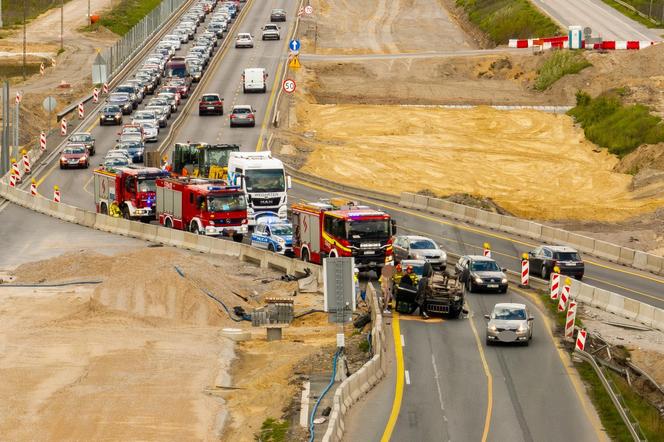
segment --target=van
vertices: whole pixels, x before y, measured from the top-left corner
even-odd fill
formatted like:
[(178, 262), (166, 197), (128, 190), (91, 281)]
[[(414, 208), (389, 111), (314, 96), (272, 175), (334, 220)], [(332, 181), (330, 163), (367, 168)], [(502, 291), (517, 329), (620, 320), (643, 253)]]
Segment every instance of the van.
[(268, 76), (264, 68), (248, 68), (244, 70), (242, 77), (243, 79), (243, 91), (244, 93), (256, 91), (266, 93), (266, 80)]

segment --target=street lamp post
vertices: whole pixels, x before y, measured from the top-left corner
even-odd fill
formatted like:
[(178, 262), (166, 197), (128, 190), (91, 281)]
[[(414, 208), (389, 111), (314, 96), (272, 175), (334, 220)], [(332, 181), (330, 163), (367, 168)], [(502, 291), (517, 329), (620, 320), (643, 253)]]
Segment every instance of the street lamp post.
[(23, 80), (27, 79), (26, 78), (26, 24), (27, 6), (28, 2), (26, 1), (25, 0), (23, 7), (23, 67), (22, 71), (23, 75)]
[(64, 12), (64, 0), (61, 0), (61, 24), (60, 29), (61, 27), (60, 38), (60, 50), (62, 51), (64, 50), (63, 41), (64, 37), (63, 32)]

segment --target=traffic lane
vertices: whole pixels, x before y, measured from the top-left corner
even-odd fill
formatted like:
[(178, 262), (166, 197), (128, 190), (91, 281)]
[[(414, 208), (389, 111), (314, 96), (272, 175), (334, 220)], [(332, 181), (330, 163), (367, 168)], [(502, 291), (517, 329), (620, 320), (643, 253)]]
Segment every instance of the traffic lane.
[[(198, 107), (192, 107), (187, 118), (187, 123), (181, 127), (176, 139), (183, 141), (236, 144), (240, 145), (242, 151), (254, 151), (261, 133), (263, 122), (269, 111), (268, 103), (274, 92), (274, 79), (278, 77), (278, 69), (285, 47), (285, 40), (292, 26), (296, 2), (292, 0), (282, 0), (271, 6), (285, 8), (289, 13), (287, 22), (281, 25), (282, 40), (274, 41), (261, 41), (260, 36), (260, 28), (269, 22), (270, 9), (255, 8), (250, 11), (245, 20), (239, 28), (239, 32), (250, 32), (255, 35), (254, 48), (229, 48), (224, 61), (212, 74), (211, 82), (205, 91), (200, 90), (198, 95), (207, 92), (219, 93), (224, 99), (224, 116), (198, 116)], [(267, 89), (265, 93), (242, 93), (242, 75), (244, 68), (264, 67), (269, 75), (266, 81)], [(244, 105), (250, 105), (257, 110), (255, 127), (238, 127), (230, 128), (229, 116), (234, 105)], [(228, 38), (234, 38), (233, 34)]]
[[(595, 416), (589, 417), (586, 413), (583, 401), (589, 400), (574, 388), (567, 368), (561, 359), (557, 344), (547, 330), (548, 324), (544, 319), (543, 314), (529, 298), (511, 289), (506, 295), (473, 293), (466, 296), (466, 302), (481, 340), (489, 367), (493, 376), (494, 398), (492, 422), (490, 432), (490, 440), (558, 441), (563, 440), (598, 440), (597, 432), (590, 422), (595, 420)], [(488, 346), (484, 343), (487, 321), (483, 316), (492, 312), (495, 303), (514, 302), (526, 304), (535, 318), (533, 322), (533, 339), (528, 347), (502, 344)], [(501, 416), (502, 412), (515, 417), (509, 425)], [(515, 429), (519, 431), (518, 435), (512, 434)]]
[[(502, 232), (486, 231), (478, 227), (443, 218), (439, 216), (396, 207), (395, 205), (375, 203), (367, 200), (359, 201), (387, 211), (397, 222), (398, 234), (415, 234), (428, 236), (440, 243), (445, 250), (458, 254), (481, 254), (483, 242), (490, 242), (492, 250), (492, 255), (502, 267), (515, 271), (520, 272), (520, 257), (522, 253), (531, 251), (538, 244), (529, 239), (522, 239)], [(660, 308), (664, 308), (664, 279), (651, 274), (609, 263), (605, 264), (593, 257), (586, 257), (586, 275), (584, 279), (587, 283)], [(319, 187), (294, 183), (294, 187), (289, 193), (290, 202), (302, 200), (314, 200), (342, 195), (337, 192), (323, 190)]]
[(535, 0), (535, 4), (541, 9), (565, 26), (580, 25), (591, 27), (594, 36), (600, 36), (605, 40), (647, 40), (660, 41), (661, 37), (655, 32), (632, 20), (613, 8), (605, 4), (600, 0), (576, 0), (572, 2), (565, 0)]
[(132, 248), (143, 247), (149, 243), (143, 241), (127, 237), (99, 231), (50, 217), (10, 203), (3, 211), (2, 216), (3, 221), (0, 225), (0, 247), (4, 251), (0, 256), (0, 269), (10, 269), (27, 262), (48, 259), (66, 253), (76, 253), (82, 250), (89, 250), (99, 253), (108, 254), (125, 252)]
[(396, 441), (436, 440), (449, 441), (481, 441), (487, 408), (487, 380), (473, 334), (467, 319), (439, 319), (434, 317), (427, 322), (411, 316), (400, 315), (400, 326), (404, 342), (404, 368), (409, 371), (410, 385), (405, 385), (401, 408), (392, 439)]

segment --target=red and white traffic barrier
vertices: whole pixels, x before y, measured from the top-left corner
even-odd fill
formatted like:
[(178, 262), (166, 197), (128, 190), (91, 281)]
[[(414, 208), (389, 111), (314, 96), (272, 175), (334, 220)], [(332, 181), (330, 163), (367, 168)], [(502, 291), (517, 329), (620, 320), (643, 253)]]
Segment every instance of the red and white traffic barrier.
[(40, 136), (40, 148), (42, 151), (46, 149), (46, 135), (44, 131), (41, 131)]
[(584, 45), (584, 49), (605, 50), (639, 50), (656, 44), (656, 42), (650, 41), (604, 41), (600, 43), (596, 43), (588, 45)]
[(16, 187), (16, 175), (12, 173), (11, 172), (9, 179), (9, 186), (12, 187)]
[(98, 103), (99, 99), (99, 90), (96, 88), (94, 88), (93, 91), (93, 101), (94, 103)]
[(22, 159), (23, 164), (24, 174), (30, 174), (31, 170), (31, 166), (29, 156), (26, 154), (28, 153), (24, 153)]
[(580, 351), (584, 351), (587, 334), (587, 331), (584, 329), (579, 330), (579, 331), (577, 335), (576, 345), (576, 349)]
[(521, 262), (521, 286), (526, 287), (529, 285), (529, 260), (525, 258), (523, 258)]
[(44, 76), (45, 67), (43, 61), (40, 65), (40, 75)]
[(36, 196), (38, 195), (37, 190), (37, 185), (35, 179), (32, 179), (30, 188), (30, 192), (32, 196)]
[[(510, 39), (508, 43), (508, 48), (531, 48), (535, 46), (541, 46), (543, 50), (550, 49), (569, 48), (569, 42), (568, 35), (558, 37), (535, 38), (529, 39)], [(582, 46), (586, 49), (605, 50), (637, 50), (646, 48), (657, 43), (652, 41), (604, 41), (600, 43), (588, 44), (581, 42)]]
[(61, 121), (60, 129), (61, 136), (66, 136), (67, 134), (67, 122), (65, 118), (64, 117)]
[(15, 175), (17, 183), (21, 181), (21, 174), (19, 166), (15, 159), (12, 159), (11, 174)]
[(61, 195), (59, 189), (59, 188), (56, 184), (54, 187), (53, 200), (54, 202), (59, 203), (60, 203), (61, 199)]
[(574, 300), (571, 300), (567, 311), (565, 327), (565, 339), (573, 339), (575, 319), (576, 314), (577, 304)]
[(84, 117), (84, 113), (85, 113), (84, 109), (84, 105), (83, 103), (79, 103), (78, 106), (78, 115), (79, 119), (83, 119)]
[(16, 92), (15, 103), (17, 105), (19, 105), (21, 101), (21, 97), (22, 99), (20, 92)]
[(109, 93), (109, 87), (107, 83), (104, 83), (103, 86), (103, 94), (106, 95)]
[(558, 299), (560, 291), (560, 274), (555, 272), (552, 272), (551, 276), (550, 293), (550, 297), (553, 301), (554, 300)]
[(483, 245), (483, 256), (486, 257), (491, 258), (491, 248), (489, 243), (487, 242), (486, 241)]
[(567, 307), (567, 303), (570, 297), (571, 285), (570, 287), (571, 281), (569, 278), (566, 278), (561, 291), (558, 306), (558, 311), (561, 312), (565, 311)]

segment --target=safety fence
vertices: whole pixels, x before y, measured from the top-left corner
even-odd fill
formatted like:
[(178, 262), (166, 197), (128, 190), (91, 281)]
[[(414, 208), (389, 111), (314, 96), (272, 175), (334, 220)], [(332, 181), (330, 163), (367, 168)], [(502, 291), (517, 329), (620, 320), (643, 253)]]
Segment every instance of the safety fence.
[(6, 183), (0, 181), (0, 196), (16, 204), (40, 213), (69, 222), (98, 230), (148, 241), (204, 253), (233, 256), (237, 257), (242, 261), (253, 263), (263, 268), (272, 268), (293, 275), (304, 275), (308, 273), (315, 275), (318, 281), (322, 281), (320, 266), (290, 258), (271, 252), (255, 248), (245, 244), (163, 227), (158, 225), (144, 223), (100, 214), (62, 203), (58, 203), (38, 195), (34, 196), (27, 192), (11, 187)]
[(564, 244), (574, 247), (580, 251), (612, 262), (661, 275), (664, 275), (664, 258), (644, 252), (622, 247), (618, 245), (526, 220), (499, 214), (439, 199), (411, 193), (402, 193), (398, 204), (403, 207), (426, 211), (467, 222), (487, 228), (524, 236), (533, 239), (549, 243)]
[(379, 302), (374, 286), (367, 284), (367, 296), (371, 299), (372, 337), (372, 347), (375, 355), (357, 371), (343, 381), (337, 388), (334, 395), (332, 408), (329, 418), (327, 429), (322, 439), (323, 442), (335, 442), (342, 441), (345, 429), (344, 418), (350, 407), (375, 386), (385, 375), (387, 368), (387, 359), (385, 355), (387, 351), (385, 331)]

